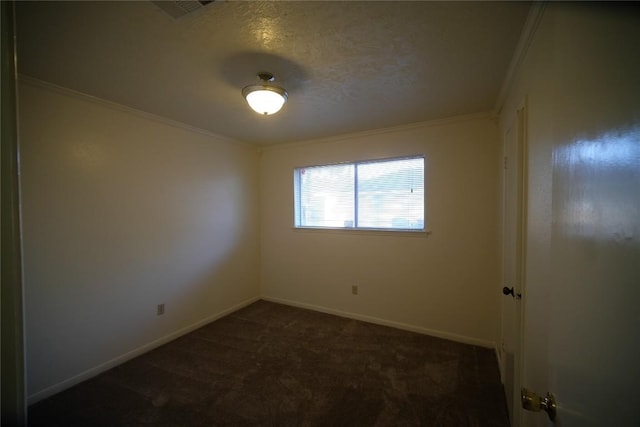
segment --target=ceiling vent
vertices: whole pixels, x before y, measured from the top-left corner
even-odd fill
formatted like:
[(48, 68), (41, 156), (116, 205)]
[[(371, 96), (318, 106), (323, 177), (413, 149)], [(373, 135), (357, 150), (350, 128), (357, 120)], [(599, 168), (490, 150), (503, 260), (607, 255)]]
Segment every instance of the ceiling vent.
[(214, 2), (216, 0), (176, 0), (166, 1), (159, 0), (161, 1), (153, 1), (154, 4), (175, 19), (177, 19), (197, 11)]

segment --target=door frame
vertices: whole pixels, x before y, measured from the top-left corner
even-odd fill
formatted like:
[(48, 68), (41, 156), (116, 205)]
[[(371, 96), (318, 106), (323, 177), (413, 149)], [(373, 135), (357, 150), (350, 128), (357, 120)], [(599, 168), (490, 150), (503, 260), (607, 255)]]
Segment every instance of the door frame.
[(1, 411), (1, 423), (7, 425), (21, 426), (26, 424), (26, 399), (23, 318), (21, 237), (20, 212), (18, 119), (17, 104), (15, 40), (15, 1), (0, 1), (1, 28), (2, 32), (1, 115), (1, 193), (2, 197), (1, 222), (1, 257), (2, 261), (0, 298), (1, 328), (1, 361), (2, 381), (0, 405)]
[[(528, 164), (527, 125), (527, 99), (526, 96), (517, 107), (503, 136), (503, 155), (504, 163), (502, 179), (502, 235), (501, 280), (504, 281), (506, 274), (506, 250), (507, 232), (507, 172), (508, 167), (515, 168), (516, 185), (515, 207), (514, 211), (515, 253), (513, 257), (515, 279), (516, 283), (508, 284), (503, 282), (501, 286), (513, 286), (515, 295), (519, 295), (519, 298), (514, 298), (515, 308), (514, 345), (513, 379), (512, 410), (513, 417), (512, 422), (512, 427), (520, 427), (523, 423), (523, 413), (520, 403), (520, 391), (522, 384), (524, 361), (524, 348), (526, 296), (526, 260), (527, 238)], [(505, 384), (507, 365), (504, 361), (504, 353), (505, 321), (501, 318), (501, 343), (499, 353), (499, 359), (502, 383)], [(515, 159), (509, 159), (507, 132), (515, 132)], [(501, 310), (501, 317), (504, 299), (500, 303)]]

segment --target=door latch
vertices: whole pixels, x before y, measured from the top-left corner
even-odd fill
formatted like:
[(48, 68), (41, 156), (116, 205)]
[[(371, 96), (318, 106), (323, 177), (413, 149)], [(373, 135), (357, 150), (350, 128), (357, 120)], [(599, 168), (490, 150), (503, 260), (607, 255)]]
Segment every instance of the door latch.
[(514, 287), (509, 288), (506, 286), (504, 286), (502, 291), (504, 295), (510, 295), (514, 298), (519, 300), (520, 298), (521, 300), (521, 293), (515, 293), (514, 288)]
[(554, 422), (556, 415), (556, 401), (553, 395), (549, 393), (544, 397), (542, 398), (533, 392), (525, 388), (521, 388), (521, 401), (523, 409), (536, 412), (543, 410), (548, 414), (550, 420)]

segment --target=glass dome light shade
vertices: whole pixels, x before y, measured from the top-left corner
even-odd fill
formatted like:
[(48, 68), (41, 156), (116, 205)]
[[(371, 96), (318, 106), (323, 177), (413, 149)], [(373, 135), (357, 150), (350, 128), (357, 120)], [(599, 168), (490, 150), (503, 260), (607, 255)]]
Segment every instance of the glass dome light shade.
[(251, 108), (258, 113), (264, 115), (268, 115), (276, 113), (281, 109), (287, 99), (288, 95), (285, 90), (277, 86), (257, 85), (252, 85), (244, 88), (242, 92), (248, 103)]

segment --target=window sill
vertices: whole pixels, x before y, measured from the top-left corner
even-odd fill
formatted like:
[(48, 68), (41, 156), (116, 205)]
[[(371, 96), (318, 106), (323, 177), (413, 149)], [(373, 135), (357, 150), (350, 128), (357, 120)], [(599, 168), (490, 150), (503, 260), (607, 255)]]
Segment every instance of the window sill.
[(394, 229), (373, 229), (361, 228), (357, 229), (351, 228), (340, 228), (318, 227), (292, 227), (292, 230), (296, 232), (309, 233), (319, 233), (342, 234), (369, 235), (368, 236), (374, 235), (387, 236), (410, 237), (426, 237), (433, 233), (429, 230)]

